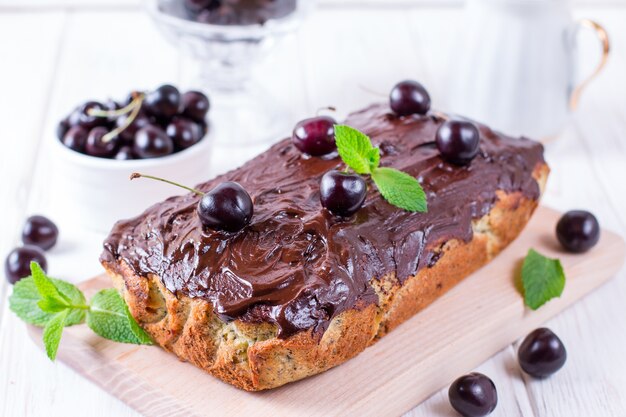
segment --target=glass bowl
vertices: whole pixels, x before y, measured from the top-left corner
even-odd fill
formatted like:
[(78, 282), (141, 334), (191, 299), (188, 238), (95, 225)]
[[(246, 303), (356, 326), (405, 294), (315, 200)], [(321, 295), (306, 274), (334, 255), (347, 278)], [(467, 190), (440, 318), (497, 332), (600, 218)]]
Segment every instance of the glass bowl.
[(296, 30), (315, 6), (315, 0), (295, 0), (295, 10), (282, 18), (270, 19), (261, 24), (241, 25), (223, 25), (204, 23), (191, 20), (181, 0), (145, 0), (146, 10), (165, 37), (195, 62), (195, 73), (190, 87), (199, 88), (209, 92), (212, 103), (212, 117), (219, 126), (219, 133), (215, 139), (217, 143), (244, 144), (276, 140), (289, 131), (291, 122), (290, 111), (257, 83), (252, 82), (252, 73), (256, 63), (275, 45), (279, 39)]

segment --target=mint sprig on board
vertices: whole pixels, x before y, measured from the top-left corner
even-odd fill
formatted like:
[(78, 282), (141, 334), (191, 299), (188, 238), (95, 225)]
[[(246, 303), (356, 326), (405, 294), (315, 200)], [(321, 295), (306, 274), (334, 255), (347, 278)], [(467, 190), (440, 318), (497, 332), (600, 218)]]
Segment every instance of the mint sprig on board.
[(149, 345), (152, 341), (145, 331), (141, 329), (132, 316), (124, 300), (115, 289), (104, 289), (95, 294), (88, 304), (82, 291), (72, 284), (64, 281), (48, 277), (36, 262), (31, 262), (31, 276), (20, 280), (15, 285), (9, 300), (10, 309), (21, 319), (26, 322), (39, 327), (43, 327), (43, 341), (47, 355), (51, 360), (55, 360), (64, 327), (85, 323), (97, 334), (104, 338), (118, 342)]
[(345, 164), (355, 172), (362, 175), (369, 175), (385, 200), (396, 207), (412, 212), (427, 212), (427, 199), (424, 191), (417, 179), (406, 173), (389, 167), (380, 167), (380, 148), (374, 147), (369, 137), (356, 129), (345, 125), (335, 125), (335, 139), (339, 155)]
[(536, 310), (552, 299), (560, 297), (564, 289), (566, 279), (561, 262), (557, 259), (551, 259), (539, 253), (535, 249), (530, 249), (524, 260), (522, 268), (522, 282), (524, 293), (525, 304), (533, 310)]

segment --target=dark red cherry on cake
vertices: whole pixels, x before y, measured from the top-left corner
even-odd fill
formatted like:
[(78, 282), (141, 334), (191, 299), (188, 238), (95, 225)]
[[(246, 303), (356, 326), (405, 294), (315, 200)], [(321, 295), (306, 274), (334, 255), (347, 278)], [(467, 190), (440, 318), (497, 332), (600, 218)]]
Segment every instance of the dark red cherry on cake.
[(153, 158), (165, 156), (171, 154), (174, 150), (174, 145), (171, 139), (163, 130), (156, 126), (152, 125), (148, 125), (138, 130), (134, 139), (133, 152), (140, 158)]
[(557, 237), (562, 246), (569, 252), (578, 253), (586, 252), (598, 243), (600, 236), (600, 227), (597, 219), (592, 213), (582, 210), (574, 210), (566, 213), (561, 217), (557, 224), (556, 231)]
[(49, 219), (40, 215), (33, 215), (26, 220), (22, 233), (22, 240), (25, 245), (37, 246), (43, 250), (48, 250), (55, 246), (59, 233), (58, 227)]
[(437, 147), (443, 159), (449, 162), (459, 165), (465, 165), (471, 162), (475, 158), (479, 151), (480, 133), (474, 124), (468, 121), (456, 120), (447, 120), (437, 130), (435, 139)]
[(44, 253), (42, 249), (36, 246), (27, 245), (22, 247), (17, 248), (10, 252), (5, 261), (5, 275), (10, 284), (14, 284), (23, 278), (30, 276), (30, 263), (33, 261), (38, 263), (44, 271), (47, 271), (47, 261)]
[(65, 134), (62, 139), (63, 145), (77, 152), (84, 153), (86, 145), (89, 132), (84, 128), (78, 125), (70, 128)]
[(147, 112), (156, 117), (162, 119), (170, 118), (178, 113), (181, 102), (180, 92), (176, 87), (167, 84), (159, 87), (155, 90), (148, 93), (144, 100), (144, 106)]
[(201, 196), (197, 206), (197, 212), (203, 226), (216, 230), (232, 232), (236, 232), (247, 226), (250, 222), (253, 215), (253, 203), (251, 198), (247, 191), (238, 183), (229, 181), (220, 184), (210, 191), (205, 193), (193, 188), (159, 177), (137, 173), (133, 173), (130, 177), (131, 180), (138, 178), (145, 178), (170, 184), (187, 190)]
[(318, 116), (303, 120), (296, 124), (292, 134), (292, 142), (300, 151), (313, 156), (321, 156), (333, 152), (336, 148), (334, 128), (336, 122), (333, 118), (326, 116)]
[(406, 116), (415, 114), (422, 115), (426, 114), (430, 110), (431, 102), (430, 97), (426, 89), (418, 81), (406, 80), (395, 85), (391, 91), (390, 96), (390, 106), (393, 112), (399, 116)]
[(521, 368), (528, 374), (537, 378), (544, 378), (551, 375), (559, 370), (565, 364), (567, 357), (566, 350), (561, 340), (550, 329), (544, 328), (539, 328), (530, 333), (524, 340), (520, 346), (518, 352), (518, 360)]
[(497, 392), (496, 387), (492, 380), (486, 376), (480, 373), (474, 372), (459, 378), (449, 387), (449, 400), (453, 408), (460, 414), (465, 417), (481, 417), (486, 416), (493, 412), (497, 405)]
[(188, 119), (177, 117), (175, 117), (167, 126), (165, 130), (166, 134), (170, 137), (177, 149), (186, 149), (200, 141), (203, 135), (201, 127), (196, 123)]
[(236, 232), (242, 229), (249, 224), (253, 215), (253, 203), (251, 197), (241, 185), (235, 182), (224, 182), (202, 196), (198, 204), (197, 210), (201, 221), (203, 225), (213, 229), (231, 232)]
[(109, 131), (106, 127), (99, 126), (92, 129), (91, 130), (88, 135), (85, 147), (85, 153), (92, 156), (103, 158), (109, 158), (116, 154), (118, 144), (118, 137), (110, 138), (105, 137)]
[(205, 119), (210, 107), (210, 103), (208, 97), (200, 91), (188, 91), (181, 96), (182, 110), (182, 115), (197, 122), (203, 122)]
[(320, 199), (322, 206), (329, 210), (332, 214), (342, 217), (349, 217), (356, 213), (362, 206), (365, 200), (367, 192), (367, 186), (364, 179), (360, 175), (347, 173), (334, 170), (323, 175), (320, 184)]

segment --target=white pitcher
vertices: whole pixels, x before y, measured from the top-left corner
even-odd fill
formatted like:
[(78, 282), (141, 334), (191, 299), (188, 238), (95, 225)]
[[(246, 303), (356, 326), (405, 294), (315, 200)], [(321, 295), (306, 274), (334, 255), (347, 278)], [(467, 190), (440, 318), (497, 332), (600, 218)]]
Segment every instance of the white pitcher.
[[(572, 19), (568, 0), (468, 0), (461, 41), (452, 69), (449, 102), (449, 111), (465, 115), (509, 134), (522, 135), (544, 140), (557, 135), (566, 123), (569, 115), (576, 108), (582, 89), (604, 68), (609, 52), (609, 41), (606, 31), (597, 23), (587, 19), (576, 22)], [(580, 28), (589, 28), (595, 31), (601, 42), (603, 50), (600, 62), (593, 73), (583, 81), (578, 83), (576, 44), (577, 33)]]

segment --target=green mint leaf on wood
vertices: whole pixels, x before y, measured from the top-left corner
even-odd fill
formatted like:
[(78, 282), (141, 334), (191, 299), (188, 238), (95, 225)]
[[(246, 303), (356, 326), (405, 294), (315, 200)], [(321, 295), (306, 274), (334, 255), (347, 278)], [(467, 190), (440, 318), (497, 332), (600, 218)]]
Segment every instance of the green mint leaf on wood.
[(564, 289), (565, 283), (565, 275), (561, 262), (557, 259), (551, 259), (544, 256), (531, 248), (524, 260), (522, 268), (522, 283), (524, 291), (524, 296), (525, 304), (534, 311), (553, 298), (560, 297)]
[(47, 355), (51, 360), (55, 360), (57, 352), (60, 342), (65, 322), (69, 314), (69, 310), (66, 309), (52, 316), (52, 317), (46, 324), (43, 330), (43, 341)]
[(369, 174), (378, 166), (380, 159), (380, 153), (378, 148), (373, 147), (370, 138), (361, 132), (349, 126), (343, 125), (335, 125), (335, 139), (339, 155), (345, 164), (359, 174)]
[(87, 325), (97, 334), (107, 339), (119, 342), (150, 345), (153, 342), (143, 329), (141, 329), (132, 316), (124, 300), (115, 289), (104, 289), (95, 294), (91, 300), (91, 307), (87, 315)]
[(417, 179), (401, 171), (396, 170), (392, 168), (383, 167), (374, 169), (372, 174), (372, 178), (382, 196), (391, 204), (398, 207), (411, 212), (427, 212), (427, 201), (425, 193)]
[[(40, 327), (44, 327), (49, 320), (55, 315), (55, 312), (44, 311), (39, 307), (42, 297), (38, 290), (33, 277), (29, 277), (20, 280), (14, 285), (12, 294), (9, 298), (9, 307), (19, 318), (28, 323)], [(61, 280), (50, 278), (53, 284), (60, 293), (70, 300), (70, 306), (80, 306), (71, 309), (65, 322), (66, 326), (76, 325), (84, 322), (87, 308), (85, 298), (83, 294), (76, 286)]]
[(43, 327), (43, 341), (47, 355), (51, 360), (55, 360), (63, 329), (65, 327), (87, 322), (96, 333), (105, 338), (119, 342), (141, 344), (152, 344), (151, 338), (140, 328), (131, 315), (123, 299), (115, 289), (102, 290), (92, 298), (91, 306), (87, 305), (84, 294), (73, 284), (60, 280), (48, 277), (37, 263), (31, 263), (31, 276), (18, 281), (14, 286), (9, 302), (10, 309), (22, 320), (36, 326)]

